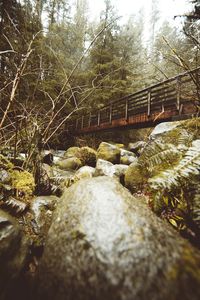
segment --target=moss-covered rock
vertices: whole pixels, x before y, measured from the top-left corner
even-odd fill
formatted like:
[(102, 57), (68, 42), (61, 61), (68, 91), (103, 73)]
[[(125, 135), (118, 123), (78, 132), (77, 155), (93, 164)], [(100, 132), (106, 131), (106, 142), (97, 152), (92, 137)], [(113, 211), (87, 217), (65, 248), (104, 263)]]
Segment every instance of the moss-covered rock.
[(146, 179), (145, 178), (143, 174), (141, 165), (139, 164), (137, 160), (131, 164), (128, 168), (125, 173), (125, 177), (124, 179), (125, 181), (125, 185), (132, 193), (136, 192), (141, 191), (144, 183)]
[(0, 299), (4, 300), (17, 298), (13, 289), (16, 287), (16, 283), (19, 278), (24, 267), (28, 256), (28, 247), (27, 243), (19, 226), (15, 220), (8, 214), (0, 210)]
[(66, 158), (77, 157), (78, 154), (80, 149), (79, 147), (74, 147), (76, 146), (68, 148), (66, 152), (65, 151), (64, 155)]
[(67, 190), (58, 204), (48, 235), (39, 271), (37, 300), (43, 299), (54, 300), (74, 299), (79, 300), (117, 300), (144, 300), (148, 298), (156, 300), (200, 300), (200, 255), (198, 251), (191, 247), (187, 241), (183, 239), (167, 224), (153, 214), (144, 202), (144, 197), (134, 197), (114, 179), (106, 177), (99, 177), (79, 181)]
[(98, 159), (102, 159), (110, 162), (114, 164), (116, 164), (120, 163), (120, 148), (119, 148), (114, 145), (104, 142), (102, 142), (99, 146), (98, 150), (97, 151), (97, 157)]
[(34, 225), (33, 228), (34, 228), (34, 232), (36, 235), (33, 240), (34, 246), (37, 247), (42, 247), (44, 244), (45, 239), (47, 235), (47, 233), (51, 224), (52, 216), (53, 212), (56, 207), (59, 198), (58, 198), (54, 196), (40, 196), (33, 199), (30, 206), (30, 212), (32, 215), (32, 220), (31, 220)]
[(143, 141), (139, 141), (134, 143), (129, 143), (128, 146), (128, 150), (134, 153), (138, 156), (140, 155), (142, 151), (146, 144), (147, 143)]
[(57, 164), (58, 167), (63, 170), (75, 170), (79, 169), (82, 165), (82, 163), (80, 159), (76, 157), (72, 157), (62, 160), (58, 161)]
[(137, 158), (135, 154), (129, 151), (122, 149), (120, 149), (120, 155), (121, 153), (120, 160), (120, 164), (129, 165), (135, 161), (136, 159), (137, 161)]
[(81, 161), (83, 166), (85, 165), (89, 166), (94, 167), (96, 166), (97, 154), (97, 152), (91, 148), (89, 147), (81, 147), (78, 152), (77, 155), (77, 156), (80, 160)]

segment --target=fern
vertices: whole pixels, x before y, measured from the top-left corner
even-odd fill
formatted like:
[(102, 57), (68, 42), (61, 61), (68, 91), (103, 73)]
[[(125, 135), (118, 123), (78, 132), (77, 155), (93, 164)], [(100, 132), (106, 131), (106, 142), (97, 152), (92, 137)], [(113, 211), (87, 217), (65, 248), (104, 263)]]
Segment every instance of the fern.
[(200, 185), (199, 183), (197, 190), (195, 191), (195, 195), (192, 201), (192, 205), (191, 209), (192, 211), (191, 216), (193, 220), (196, 224), (199, 229), (200, 229)]
[(184, 156), (177, 164), (177, 165), (172, 168), (168, 169), (149, 179), (148, 182), (150, 186), (153, 190), (158, 190), (165, 189), (170, 190), (175, 187), (177, 187), (185, 180), (190, 178), (191, 177), (199, 174), (200, 164), (200, 140), (195, 140), (197, 141), (193, 141), (192, 145), (187, 151)]
[(174, 164), (179, 159), (182, 154), (180, 150), (177, 149), (174, 145), (170, 144), (166, 144), (158, 142), (151, 143), (153, 144), (148, 145), (141, 157), (140, 162), (144, 165), (146, 165), (147, 170), (151, 172), (154, 171), (155, 173), (156, 169), (156, 168), (165, 169), (172, 164)]

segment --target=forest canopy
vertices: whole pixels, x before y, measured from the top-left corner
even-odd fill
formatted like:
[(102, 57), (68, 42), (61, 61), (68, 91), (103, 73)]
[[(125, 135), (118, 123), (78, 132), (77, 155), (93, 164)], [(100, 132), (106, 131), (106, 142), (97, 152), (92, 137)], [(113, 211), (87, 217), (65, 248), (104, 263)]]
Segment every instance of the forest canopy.
[(1, 33), (0, 48), (0, 82), (1, 120), (0, 124), (1, 136), (1, 145), (9, 144), (14, 145), (17, 137), (19, 150), (26, 150), (27, 145), (38, 144), (44, 146), (50, 143), (58, 144), (67, 129), (67, 121), (74, 118), (79, 114), (86, 113), (93, 109), (101, 108), (102, 106), (154, 83), (164, 80), (181, 72), (193, 69), (199, 65), (199, 1), (192, 1), (194, 10), (182, 16), (175, 17), (184, 19), (184, 26), (180, 29), (165, 21), (156, 32), (155, 27), (160, 18), (157, 0), (152, 0), (151, 23), (149, 42), (144, 41), (144, 15), (142, 11), (137, 15), (131, 16), (125, 23), (121, 24), (120, 17), (114, 6), (114, 1), (105, 0), (104, 10), (100, 13), (100, 19), (92, 23), (88, 17), (90, 13), (87, 0), (77, 0), (75, 6), (72, 0), (0, 0), (0, 29)]

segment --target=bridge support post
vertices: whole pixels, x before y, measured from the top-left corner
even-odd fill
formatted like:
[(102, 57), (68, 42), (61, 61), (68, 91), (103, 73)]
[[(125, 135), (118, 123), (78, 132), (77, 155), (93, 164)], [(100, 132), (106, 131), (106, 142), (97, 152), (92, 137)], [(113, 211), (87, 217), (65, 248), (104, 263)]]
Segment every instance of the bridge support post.
[(148, 118), (150, 116), (151, 112), (151, 90), (148, 91), (147, 100), (147, 112)]
[(98, 111), (98, 126), (100, 126), (100, 111)]
[(128, 99), (126, 99), (125, 108), (125, 118), (127, 122), (128, 120), (128, 116), (129, 118), (128, 113), (128, 107), (129, 109), (128, 104), (129, 104)]
[(112, 124), (112, 103), (110, 106), (109, 119), (109, 123)]

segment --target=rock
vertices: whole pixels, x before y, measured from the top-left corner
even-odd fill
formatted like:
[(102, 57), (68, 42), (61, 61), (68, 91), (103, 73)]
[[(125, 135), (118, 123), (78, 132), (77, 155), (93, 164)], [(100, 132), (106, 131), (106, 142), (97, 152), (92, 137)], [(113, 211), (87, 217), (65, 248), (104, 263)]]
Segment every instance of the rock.
[(97, 152), (91, 148), (89, 147), (81, 147), (78, 152), (77, 157), (80, 159), (83, 166), (86, 165), (93, 167), (97, 166), (96, 165), (97, 156)]
[(64, 155), (66, 158), (77, 157), (78, 154), (80, 149), (79, 147), (72, 147), (68, 148), (66, 152), (65, 151)]
[[(25, 265), (28, 253), (27, 243), (23, 236), (23, 234), (21, 230), (14, 219), (8, 214), (0, 210), (0, 300), (8, 299), (8, 293), (10, 294), (23, 269)], [(15, 298), (9, 298), (10, 300)]]
[(43, 153), (42, 158), (42, 163), (46, 164), (51, 166), (53, 163), (53, 159), (54, 161), (53, 155), (51, 151), (45, 151), (45, 153)]
[(120, 149), (114, 145), (104, 142), (102, 142), (99, 146), (98, 150), (97, 151), (97, 157), (98, 159), (102, 159), (110, 162), (114, 164), (116, 164), (120, 163)]
[(65, 158), (64, 153), (65, 155), (65, 151), (59, 150), (55, 150), (53, 153), (53, 163), (55, 164), (60, 160), (64, 159)]
[(114, 164), (116, 165), (113, 165), (114, 172), (114, 176), (116, 176), (120, 181), (124, 186), (124, 181), (125, 173), (128, 168), (128, 165), (118, 164)]
[(122, 149), (126, 148), (125, 147), (125, 145), (121, 143), (115, 143), (114, 145), (119, 148)]
[(102, 159), (98, 159), (96, 165), (95, 174), (93, 174), (97, 177), (98, 176), (108, 176), (113, 177), (115, 172), (115, 169), (113, 167), (114, 165), (110, 162)]
[(57, 196), (61, 196), (65, 188), (70, 186), (74, 181), (74, 179), (75, 171), (73, 170), (68, 171), (59, 169), (55, 165), (53, 168), (53, 172), (54, 176), (50, 178), (51, 180), (52, 185), (52, 189), (53, 193)]
[(180, 126), (180, 124), (186, 122), (184, 121), (175, 121), (177, 122), (173, 121), (175, 122), (164, 122), (157, 125), (151, 133), (149, 137), (150, 139), (154, 139), (160, 135), (164, 133), (168, 132)]
[(4, 184), (8, 184), (9, 183), (11, 179), (10, 174), (7, 170), (1, 169), (0, 170), (0, 182)]
[(120, 163), (125, 165), (129, 165), (135, 161), (136, 159), (137, 161), (136, 155), (129, 151), (122, 149), (120, 149), (121, 155), (120, 159)]
[(106, 177), (95, 178), (82, 180), (67, 189), (57, 207), (49, 232), (39, 270), (38, 282), (38, 295), (33, 299), (52, 299), (61, 300), (65, 299), (88, 300), (133, 300), (144, 300), (148, 298), (156, 300), (167, 300), (171, 299), (178, 300), (198, 300), (200, 296), (200, 255), (198, 251), (191, 247), (189, 243), (183, 239), (167, 224), (153, 214), (144, 202), (142, 197), (134, 197), (114, 179)]
[(43, 244), (49, 228), (51, 224), (52, 216), (52, 214), (57, 204), (58, 198), (54, 196), (39, 196), (32, 200), (32, 202), (30, 208), (30, 213), (31, 211), (33, 217), (32, 220), (32, 224), (34, 232), (38, 237), (37, 246), (42, 246)]
[(57, 166), (58, 165), (60, 169), (65, 170), (75, 170), (79, 169), (82, 165), (81, 160), (76, 157), (72, 157), (65, 159), (57, 162)]
[(81, 179), (88, 178), (92, 178), (95, 172), (95, 168), (88, 166), (84, 166), (82, 167), (77, 171), (76, 172), (74, 176), (76, 182), (77, 181)]
[(147, 143), (143, 141), (139, 141), (134, 143), (129, 143), (128, 146), (128, 150), (134, 153), (138, 156), (140, 155), (142, 151), (146, 144)]
[(133, 193), (136, 192), (141, 191), (142, 187), (144, 183), (144, 177), (142, 172), (141, 171), (141, 167), (137, 160), (131, 164), (127, 169), (125, 173), (125, 179), (124, 177), (125, 182), (125, 186)]
[(53, 169), (49, 164), (43, 163), (42, 166), (43, 171), (47, 173), (46, 174), (49, 176), (47, 177), (53, 177)]
[(107, 161), (100, 159), (99, 160), (98, 158), (97, 163), (94, 176), (96, 177), (101, 176), (106, 176), (113, 177), (117, 179), (122, 183), (124, 183), (124, 175), (128, 167), (127, 165), (117, 164), (113, 165), (113, 164)]

